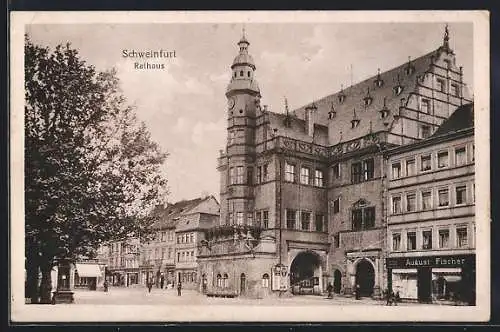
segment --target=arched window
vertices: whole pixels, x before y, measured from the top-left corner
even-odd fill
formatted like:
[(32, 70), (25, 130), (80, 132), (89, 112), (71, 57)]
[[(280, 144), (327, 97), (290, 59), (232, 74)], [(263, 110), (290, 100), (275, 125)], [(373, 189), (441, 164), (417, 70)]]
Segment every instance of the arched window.
[(228, 288), (229, 286), (228, 274), (224, 274), (223, 279), (223, 286), (224, 288)]
[(264, 275), (263, 273), (262, 280), (262, 287), (265, 288), (269, 288), (269, 278), (270, 280), (269, 274), (265, 273)]
[(243, 71), (240, 71), (240, 77), (243, 77), (244, 74)]
[(216, 281), (217, 287), (220, 287), (221, 289), (222, 285), (222, 278), (221, 274), (217, 274)]

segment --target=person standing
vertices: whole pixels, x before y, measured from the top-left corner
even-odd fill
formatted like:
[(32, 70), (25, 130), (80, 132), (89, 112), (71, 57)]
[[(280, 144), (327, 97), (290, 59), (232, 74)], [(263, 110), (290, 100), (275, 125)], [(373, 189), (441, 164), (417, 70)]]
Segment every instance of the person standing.
[(151, 280), (149, 280), (147, 284), (148, 290), (150, 294), (153, 285), (153, 281)]
[(330, 299), (334, 298), (333, 297), (333, 286), (330, 282), (327, 287), (328, 297)]
[(355, 299), (358, 300), (360, 299), (360, 287), (359, 283), (356, 284), (355, 295)]
[(178, 296), (181, 296), (181, 292), (182, 286), (181, 282), (179, 281), (177, 285), (177, 290)]
[(160, 288), (163, 289), (164, 287), (164, 279), (163, 275), (160, 279)]

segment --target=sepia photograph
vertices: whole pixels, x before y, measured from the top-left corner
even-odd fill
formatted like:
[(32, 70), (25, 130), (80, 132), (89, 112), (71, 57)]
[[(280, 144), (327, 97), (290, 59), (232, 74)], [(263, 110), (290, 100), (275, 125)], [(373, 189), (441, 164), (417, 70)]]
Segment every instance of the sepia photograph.
[(11, 317), (13, 322), (112, 322), (247, 321), (282, 322), (377, 321), (488, 321), (490, 313), (489, 83), (489, 12), (472, 11), (356, 12), (247, 12), (12, 12), (11, 39), (10, 177)]

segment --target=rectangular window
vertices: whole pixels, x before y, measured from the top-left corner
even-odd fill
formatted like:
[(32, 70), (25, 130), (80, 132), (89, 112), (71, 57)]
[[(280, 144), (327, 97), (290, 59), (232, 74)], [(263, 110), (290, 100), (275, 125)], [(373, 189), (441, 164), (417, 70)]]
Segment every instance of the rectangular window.
[(287, 229), (295, 229), (296, 217), (296, 211), (287, 209), (286, 212), (287, 225)]
[(300, 179), (300, 183), (303, 184), (309, 184), (309, 168), (305, 167), (302, 167), (301, 170)]
[(424, 139), (429, 137), (430, 135), (431, 137), (431, 127), (428, 125), (419, 125), (419, 138)]
[(340, 177), (340, 164), (335, 164), (335, 166), (334, 164), (332, 168), (333, 172), (333, 175), (334, 179), (339, 179)]
[(373, 228), (375, 225), (375, 207), (368, 207), (363, 210), (364, 214), (363, 219), (364, 217), (364, 226), (363, 228), (367, 230)]
[(361, 162), (356, 162), (358, 163), (353, 163), (351, 167), (351, 173), (352, 183), (360, 183), (362, 179), (362, 166)]
[(410, 159), (406, 160), (406, 176), (411, 176), (415, 175), (415, 159)]
[(253, 224), (253, 214), (252, 212), (248, 212), (247, 214), (246, 223), (247, 225), (252, 226)]
[(368, 180), (373, 179), (374, 175), (374, 161), (373, 159), (370, 159), (363, 161), (363, 168), (364, 176), (364, 180)]
[(231, 212), (228, 213), (229, 225), (234, 225), (234, 222), (233, 213)]
[(327, 230), (323, 228), (324, 220), (324, 215), (322, 214), (316, 214), (315, 217), (315, 230), (318, 232), (322, 232)]
[(422, 248), (425, 249), (432, 249), (432, 231), (430, 230), (424, 230), (422, 233)]
[(247, 181), (246, 183), (250, 185), (254, 184), (253, 183), (253, 169), (252, 167), (248, 167), (247, 170)]
[(362, 209), (356, 209), (352, 210), (352, 228), (354, 231), (358, 231), (362, 229), (362, 220), (363, 216), (362, 213)]
[(430, 107), (430, 103), (428, 99), (422, 99), (421, 102), (421, 106), (420, 111), (428, 114), (429, 112)]
[(336, 234), (338, 235), (334, 235), (334, 244), (335, 248), (340, 248), (340, 234)]
[(416, 195), (414, 194), (407, 194), (406, 197), (406, 210), (407, 212), (411, 212), (416, 210)]
[(340, 198), (336, 198), (338, 199), (334, 200), (333, 205), (333, 213), (339, 213), (340, 209)]
[(180, 255), (181, 255), (179, 251), (177, 254), (177, 262), (180, 262)]
[(295, 165), (290, 164), (286, 163), (285, 166), (285, 181), (291, 182), (295, 182)]
[(392, 249), (393, 251), (397, 251), (401, 250), (401, 234), (399, 233), (393, 233), (392, 236)]
[(468, 236), (467, 227), (461, 227), (456, 229), (456, 235), (457, 243), (457, 247), (467, 247), (468, 243)]
[(421, 171), (427, 171), (431, 170), (431, 156), (429, 155), (424, 155), (426, 156), (421, 156)]
[(441, 92), (445, 92), (445, 81), (443, 80), (438, 78), (436, 81), (436, 90), (437, 90)]
[(456, 97), (459, 97), (459, 86), (456, 84), (451, 84), (450, 89), (451, 89), (450, 94)]
[(265, 229), (268, 229), (269, 227), (269, 211), (265, 210), (267, 211), (263, 211), (262, 218), (263, 218), (262, 221), (263, 226), (261, 226)]
[(268, 164), (266, 164), (262, 166), (262, 182), (266, 182), (268, 179)]
[(236, 171), (234, 167), (231, 167), (229, 170), (230, 185), (232, 185), (236, 183)]
[(416, 232), (408, 232), (407, 235), (407, 250), (416, 250)]
[(449, 244), (449, 230), (447, 229), (442, 229), (440, 230), (439, 231), (439, 248), (448, 248)]
[(236, 168), (236, 184), (243, 184), (244, 182), (244, 168), (243, 166), (239, 166), (237, 167)]
[(316, 168), (315, 173), (315, 181), (314, 185), (318, 187), (323, 187), (323, 171), (321, 170), (317, 170)]
[(258, 184), (263, 182), (262, 175), (262, 166), (258, 166), (256, 172), (256, 183)]
[(458, 205), (462, 204), (466, 204), (466, 185), (456, 186), (456, 204)]
[(190, 242), (193, 243), (194, 243), (194, 235), (192, 232), (190, 235)]
[(447, 167), (449, 166), (449, 162), (448, 151), (440, 151), (442, 152), (438, 152), (438, 168), (442, 168)]
[(422, 208), (423, 210), (427, 210), (432, 209), (432, 193), (429, 189), (429, 191), (422, 191), (421, 196), (422, 194)]
[(401, 213), (401, 196), (393, 196), (392, 199), (392, 213), (395, 214)]
[(466, 164), (466, 151), (465, 147), (455, 148), (455, 164), (456, 166), (460, 166)]
[(401, 163), (399, 162), (397, 162), (392, 164), (392, 178), (395, 179), (400, 178), (401, 176)]
[(255, 218), (256, 226), (258, 227), (262, 227), (261, 220), (261, 211), (256, 211), (255, 214)]
[(307, 231), (311, 230), (310, 229), (310, 225), (311, 213), (309, 212), (303, 212), (305, 211), (301, 212), (301, 229)]
[(440, 207), (447, 206), (449, 205), (449, 190), (446, 188), (442, 189), (439, 189), (438, 192), (438, 201)]
[(244, 213), (242, 212), (237, 212), (236, 215), (236, 224), (239, 225), (243, 225), (244, 219), (243, 221), (244, 217)]

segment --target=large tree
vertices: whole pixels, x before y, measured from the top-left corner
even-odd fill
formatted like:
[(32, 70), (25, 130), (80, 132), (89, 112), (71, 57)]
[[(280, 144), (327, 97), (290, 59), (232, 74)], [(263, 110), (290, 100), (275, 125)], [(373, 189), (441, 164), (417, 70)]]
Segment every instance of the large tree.
[[(160, 169), (167, 156), (151, 138), (146, 126), (137, 119), (134, 108), (128, 105), (119, 87), (119, 81), (114, 70), (99, 72), (80, 58), (78, 52), (69, 45), (59, 45), (53, 50), (33, 44), (27, 35), (25, 41), (25, 230), (27, 281), (27, 296), (34, 302), (50, 303), (50, 270), (61, 260), (74, 261), (82, 257), (92, 257), (97, 247), (103, 242), (130, 236), (148, 236), (151, 224), (155, 221), (154, 207), (164, 203), (167, 194), (166, 181)], [(41, 284), (38, 288), (39, 270), (42, 274)]]

